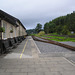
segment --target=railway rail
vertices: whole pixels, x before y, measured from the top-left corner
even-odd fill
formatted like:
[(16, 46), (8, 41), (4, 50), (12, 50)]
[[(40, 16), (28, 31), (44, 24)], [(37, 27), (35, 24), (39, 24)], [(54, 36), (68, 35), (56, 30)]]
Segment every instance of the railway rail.
[(70, 50), (75, 51), (75, 47), (73, 46), (68, 45), (66, 44), (60, 43), (56, 41), (48, 40), (44, 38), (32, 36), (33, 39), (37, 41), (48, 43), (57, 45), (63, 47), (68, 48)]

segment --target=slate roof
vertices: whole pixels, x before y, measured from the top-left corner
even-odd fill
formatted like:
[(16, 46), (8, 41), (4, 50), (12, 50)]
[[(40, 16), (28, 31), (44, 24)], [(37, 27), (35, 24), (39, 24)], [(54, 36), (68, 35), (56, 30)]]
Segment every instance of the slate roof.
[(1, 10), (0, 11), (0, 17), (1, 19), (6, 21), (12, 24), (17, 27), (18, 26), (16, 22), (19, 22), (24, 29), (26, 29), (20, 21), (20, 20), (16, 18), (5, 12)]

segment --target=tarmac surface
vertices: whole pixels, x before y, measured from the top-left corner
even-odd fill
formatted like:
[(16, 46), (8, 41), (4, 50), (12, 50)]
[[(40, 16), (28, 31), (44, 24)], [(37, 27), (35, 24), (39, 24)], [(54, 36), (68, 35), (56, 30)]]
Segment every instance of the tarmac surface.
[[(65, 58), (67, 57), (61, 56), (51, 56), (53, 55), (46, 57), (48, 56), (44, 56), (43, 53), (43, 51), (41, 51), (42, 49), (41, 50), (32, 38), (31, 36), (28, 36), (17, 48), (13, 49), (12, 50), (10, 53), (1, 55), (0, 58), (0, 75), (75, 75), (75, 64), (67, 59)], [(46, 55), (50, 54), (51, 50), (50, 49), (49, 53), (45, 51), (44, 52), (46, 52)], [(67, 55), (68, 56), (72, 56), (68, 54), (69, 52), (69, 51), (65, 51), (68, 52)], [(42, 46), (40, 43), (38, 44), (41, 46)], [(59, 54), (59, 53), (57, 50), (58, 54)], [(65, 52), (64, 49), (63, 51)], [(45, 44), (44, 46), (46, 46)], [(53, 45), (52, 47), (54, 47)], [(43, 56), (40, 56), (41, 55)]]

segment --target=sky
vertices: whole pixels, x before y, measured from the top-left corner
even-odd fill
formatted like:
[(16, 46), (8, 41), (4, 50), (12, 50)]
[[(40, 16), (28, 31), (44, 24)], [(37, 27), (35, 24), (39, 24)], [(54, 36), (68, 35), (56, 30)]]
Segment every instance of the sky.
[(0, 0), (0, 9), (19, 19), (25, 27), (27, 29), (34, 29), (38, 23), (42, 24), (44, 26), (45, 23), (50, 21), (60, 16), (62, 16), (72, 13), (74, 10), (75, 12), (75, 0)]

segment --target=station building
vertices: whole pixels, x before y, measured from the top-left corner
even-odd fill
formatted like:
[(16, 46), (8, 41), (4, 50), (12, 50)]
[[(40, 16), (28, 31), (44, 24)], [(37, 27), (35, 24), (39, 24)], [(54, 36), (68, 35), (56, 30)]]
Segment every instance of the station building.
[[(0, 33), (0, 39), (2, 37), (2, 39), (6, 39), (20, 36), (26, 35), (26, 29), (20, 21), (20, 20), (12, 16), (1, 10), (0, 11), (0, 27), (3, 27), (5, 30), (5, 32)], [(11, 32), (12, 29), (12, 34)], [(1, 36), (1, 35), (2, 35), (3, 36)]]
[[(26, 29), (19, 19), (16, 18), (5, 12), (1, 10), (0, 11), (0, 40), (7, 40), (8, 38), (12, 38), (22, 36), (26, 36), (27, 35), (26, 30)], [(4, 28), (4, 32), (1, 32), (1, 28)]]

